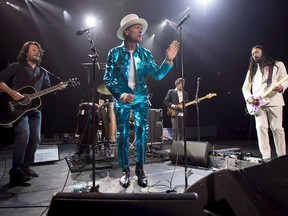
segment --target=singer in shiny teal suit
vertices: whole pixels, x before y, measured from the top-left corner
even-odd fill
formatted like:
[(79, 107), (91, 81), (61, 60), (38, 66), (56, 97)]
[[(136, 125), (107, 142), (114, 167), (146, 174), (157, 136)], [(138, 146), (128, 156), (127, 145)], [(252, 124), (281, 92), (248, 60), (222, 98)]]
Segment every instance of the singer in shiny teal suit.
[[(147, 76), (149, 75), (155, 79), (160, 80), (171, 70), (172, 66), (171, 63), (164, 60), (160, 67), (157, 66), (151, 53), (146, 49), (139, 45), (134, 52), (134, 57), (136, 73), (136, 85), (133, 91), (128, 85), (128, 81), (130, 62), (129, 52), (123, 44), (109, 51), (104, 80), (106, 86), (114, 97), (115, 98), (114, 109), (116, 117), (117, 131), (117, 145), (119, 166), (124, 168), (129, 166), (129, 147), (130, 125), (129, 120), (130, 110), (133, 110), (134, 118), (134, 126), (136, 134), (136, 162), (140, 164), (145, 163), (146, 153), (146, 147), (148, 139), (148, 118), (149, 104), (147, 96), (148, 92), (146, 81)], [(124, 103), (119, 97), (124, 93), (129, 93), (135, 95), (134, 101), (129, 104)]]

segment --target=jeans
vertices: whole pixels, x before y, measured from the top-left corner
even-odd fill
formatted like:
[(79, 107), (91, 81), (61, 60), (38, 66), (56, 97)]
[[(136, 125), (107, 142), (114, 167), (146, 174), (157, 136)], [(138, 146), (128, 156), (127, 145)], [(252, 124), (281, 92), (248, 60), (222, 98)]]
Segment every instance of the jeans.
[(41, 128), (42, 116), (41, 111), (36, 110), (20, 118), (20, 120), (16, 123), (14, 127), (15, 137), (13, 150), (12, 165), (12, 169), (10, 170), (10, 174), (20, 174), (21, 170), (29, 167), (34, 161), (34, 157), (37, 147), (40, 143)]

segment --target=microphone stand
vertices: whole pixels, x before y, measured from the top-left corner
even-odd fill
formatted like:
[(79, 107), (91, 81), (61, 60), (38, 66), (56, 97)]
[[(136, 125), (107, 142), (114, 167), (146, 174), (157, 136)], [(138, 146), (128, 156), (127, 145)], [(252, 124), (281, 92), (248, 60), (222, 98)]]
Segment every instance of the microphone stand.
[[(183, 59), (182, 41), (182, 27), (180, 24), (179, 29), (179, 34), (180, 52), (180, 56), (181, 72), (181, 76), (183, 81), (182, 86), (182, 95), (183, 101), (182, 99), (183, 117), (182, 126), (183, 130), (184, 152), (184, 164), (185, 184), (184, 188), (185, 187), (183, 191), (185, 191), (188, 187), (188, 180), (187, 175), (188, 177), (187, 168), (187, 150), (186, 133), (186, 113), (185, 100), (184, 93), (185, 89), (184, 78)], [(174, 190), (175, 192), (175, 189)]]
[(201, 78), (199, 77), (197, 80), (197, 87), (195, 97), (196, 104), (197, 116), (197, 123), (198, 137), (198, 141), (200, 141), (200, 128), (199, 113), (199, 106), (198, 97), (199, 87), (200, 83), (199, 82)]
[[(92, 112), (92, 118), (90, 122), (90, 127), (92, 131), (91, 135), (92, 153), (92, 178), (93, 184), (91, 190), (90, 188), (90, 192), (99, 192), (99, 185), (96, 186), (95, 183), (96, 176), (95, 173), (96, 167), (95, 162), (96, 164), (95, 151), (95, 144), (96, 146), (95, 140), (96, 136), (95, 131), (96, 130), (95, 125), (95, 112), (96, 114), (95, 105), (94, 106), (95, 102), (96, 82), (95, 74), (96, 70), (96, 64), (98, 68), (99, 71), (101, 67), (98, 60), (99, 57), (94, 46), (94, 44), (92, 40), (91, 39), (91, 35), (89, 29), (87, 33), (88, 35), (88, 41), (89, 41), (91, 45), (90, 50), (94, 54), (90, 54), (88, 55), (92, 60), (92, 83), (91, 92)], [(92, 123), (92, 128), (91, 126)]]

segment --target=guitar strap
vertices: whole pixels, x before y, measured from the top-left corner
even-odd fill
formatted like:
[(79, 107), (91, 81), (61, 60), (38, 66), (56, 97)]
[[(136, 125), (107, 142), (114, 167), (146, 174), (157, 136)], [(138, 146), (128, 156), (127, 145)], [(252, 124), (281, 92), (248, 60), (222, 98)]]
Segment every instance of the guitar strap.
[(269, 72), (267, 82), (267, 87), (270, 87), (271, 83), (272, 85), (272, 81), (273, 67), (274, 65), (271, 63), (270, 62), (269, 68)]
[(44, 77), (44, 73), (42, 69), (39, 68), (41, 67), (37, 67), (35, 70), (35, 71), (34, 75), (35, 73), (34, 79), (35, 81), (34, 86), (37, 91), (41, 90), (43, 82)]

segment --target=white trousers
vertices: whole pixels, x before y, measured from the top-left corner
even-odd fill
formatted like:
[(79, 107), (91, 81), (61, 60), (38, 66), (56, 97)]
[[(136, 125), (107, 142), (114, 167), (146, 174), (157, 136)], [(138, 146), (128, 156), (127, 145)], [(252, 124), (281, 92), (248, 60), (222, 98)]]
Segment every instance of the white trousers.
[(258, 141), (259, 150), (260, 150), (263, 159), (271, 158), (271, 149), (269, 141), (269, 127), (273, 135), (273, 138), (277, 155), (277, 158), (286, 154), (286, 149), (285, 132), (282, 124), (283, 118), (283, 107), (281, 106), (272, 106), (270, 107), (262, 107), (259, 111), (255, 117), (256, 126)]

